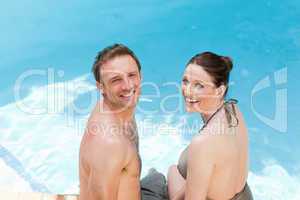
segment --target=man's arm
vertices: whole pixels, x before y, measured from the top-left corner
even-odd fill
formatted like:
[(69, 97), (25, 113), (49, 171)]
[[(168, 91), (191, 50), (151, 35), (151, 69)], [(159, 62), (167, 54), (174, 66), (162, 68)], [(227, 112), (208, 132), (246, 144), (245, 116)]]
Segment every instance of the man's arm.
[(186, 187), (185, 200), (205, 200), (207, 196), (208, 188), (211, 176), (213, 171), (214, 165), (214, 155), (211, 144), (208, 143), (207, 138), (202, 136), (198, 136), (198, 137), (194, 139), (189, 147), (188, 160), (188, 165), (187, 176)]
[(88, 191), (89, 195), (92, 199), (107, 200), (116, 200), (117, 198), (120, 178), (122, 171), (126, 165), (126, 148), (122, 142), (116, 138), (108, 138), (113, 136), (97, 134), (91, 137), (89, 143), (89, 153), (88, 164), (90, 169), (90, 173), (88, 183)]

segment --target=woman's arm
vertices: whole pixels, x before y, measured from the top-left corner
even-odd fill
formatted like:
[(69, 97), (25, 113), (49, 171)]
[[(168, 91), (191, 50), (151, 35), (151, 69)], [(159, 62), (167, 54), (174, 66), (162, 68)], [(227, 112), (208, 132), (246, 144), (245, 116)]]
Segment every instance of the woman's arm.
[(173, 198), (170, 198), (170, 200), (184, 200), (185, 196), (185, 192), (186, 188), (184, 184), (181, 189), (175, 194)]
[(182, 200), (184, 199), (185, 185), (185, 180), (181, 175), (178, 170), (176, 165), (172, 165), (169, 169), (168, 174), (168, 189), (169, 199), (172, 200)]
[(189, 147), (188, 158), (188, 165), (186, 186), (185, 195), (185, 200), (204, 200), (207, 198), (208, 188), (210, 180), (214, 167), (214, 156), (213, 147), (210, 143), (211, 138), (208, 136), (199, 136), (194, 138), (192, 142)]

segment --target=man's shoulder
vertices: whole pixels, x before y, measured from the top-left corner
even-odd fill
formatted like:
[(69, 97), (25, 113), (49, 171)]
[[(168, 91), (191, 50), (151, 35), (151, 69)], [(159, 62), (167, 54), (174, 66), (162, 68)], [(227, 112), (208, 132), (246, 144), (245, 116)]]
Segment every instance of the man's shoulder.
[(124, 146), (123, 143), (125, 142), (123, 137), (119, 130), (120, 129), (117, 124), (110, 121), (109, 120), (105, 121), (105, 119), (100, 121), (92, 119), (88, 121), (87, 126), (85, 132), (86, 138), (86, 142), (90, 144), (91, 145), (99, 145), (99, 148), (119, 146)]
[[(112, 135), (113, 134), (98, 133), (95, 135), (89, 134), (91, 133), (85, 132), (86, 136), (85, 140), (84, 145), (81, 146), (81, 150), (82, 154), (81, 155), (87, 162), (91, 164), (95, 164), (103, 162), (103, 158), (107, 162), (112, 161), (110, 162), (115, 162), (119, 161), (126, 160), (127, 156), (127, 145), (124, 141), (123, 139), (118, 136)], [(110, 158), (109, 160), (105, 159), (109, 157)]]
[(123, 131), (123, 127), (115, 119), (112, 115), (98, 111), (97, 105), (91, 113), (86, 125), (84, 139), (83, 137), (84, 143), (84, 147), (89, 153), (94, 152), (98, 153), (106, 151), (111, 153), (126, 152), (128, 144), (124, 138)]
[(119, 127), (119, 125), (113, 118), (110, 114), (106, 114), (102, 112), (101, 112), (95, 108), (91, 113), (86, 124), (86, 128), (85, 132), (88, 132), (89, 134), (97, 136), (102, 135), (109, 135), (113, 136), (114, 134), (116, 137), (116, 132), (118, 131)]

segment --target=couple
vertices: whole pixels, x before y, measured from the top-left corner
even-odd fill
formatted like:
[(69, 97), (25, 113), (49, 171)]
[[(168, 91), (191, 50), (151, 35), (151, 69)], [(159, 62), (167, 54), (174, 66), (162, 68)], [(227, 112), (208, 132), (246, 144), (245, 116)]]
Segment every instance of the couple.
[(180, 156), (178, 164), (170, 166), (167, 179), (160, 173), (153, 169), (140, 182), (141, 162), (139, 154), (138, 136), (134, 112), (140, 93), (141, 79), (141, 65), (134, 53), (126, 46), (119, 44), (115, 44), (100, 51), (96, 58), (93, 69), (97, 87), (102, 93), (103, 99), (97, 103), (89, 118), (85, 132), (81, 142), (79, 160), (80, 192), (79, 200), (157, 200), (161, 199), (180, 200), (227, 200), (231, 199), (240, 200), (253, 200), (251, 192), (247, 184), (248, 166), (248, 139), (246, 125), (236, 104), (236, 100), (225, 100), (232, 63), (228, 57), (223, 57), (210, 52), (206, 52), (196, 55), (187, 63), (182, 80), (182, 93), (185, 100), (185, 107), (188, 112), (198, 112), (204, 121), (204, 125)]

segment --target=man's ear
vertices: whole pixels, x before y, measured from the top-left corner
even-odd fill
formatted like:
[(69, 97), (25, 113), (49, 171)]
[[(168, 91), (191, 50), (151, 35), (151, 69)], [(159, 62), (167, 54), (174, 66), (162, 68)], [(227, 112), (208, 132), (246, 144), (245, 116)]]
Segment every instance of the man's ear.
[(222, 84), (223, 85), (220, 85), (217, 89), (217, 94), (218, 96), (223, 98), (227, 87), (226, 86)]
[(103, 83), (96, 81), (96, 86), (98, 90), (103, 91)]

